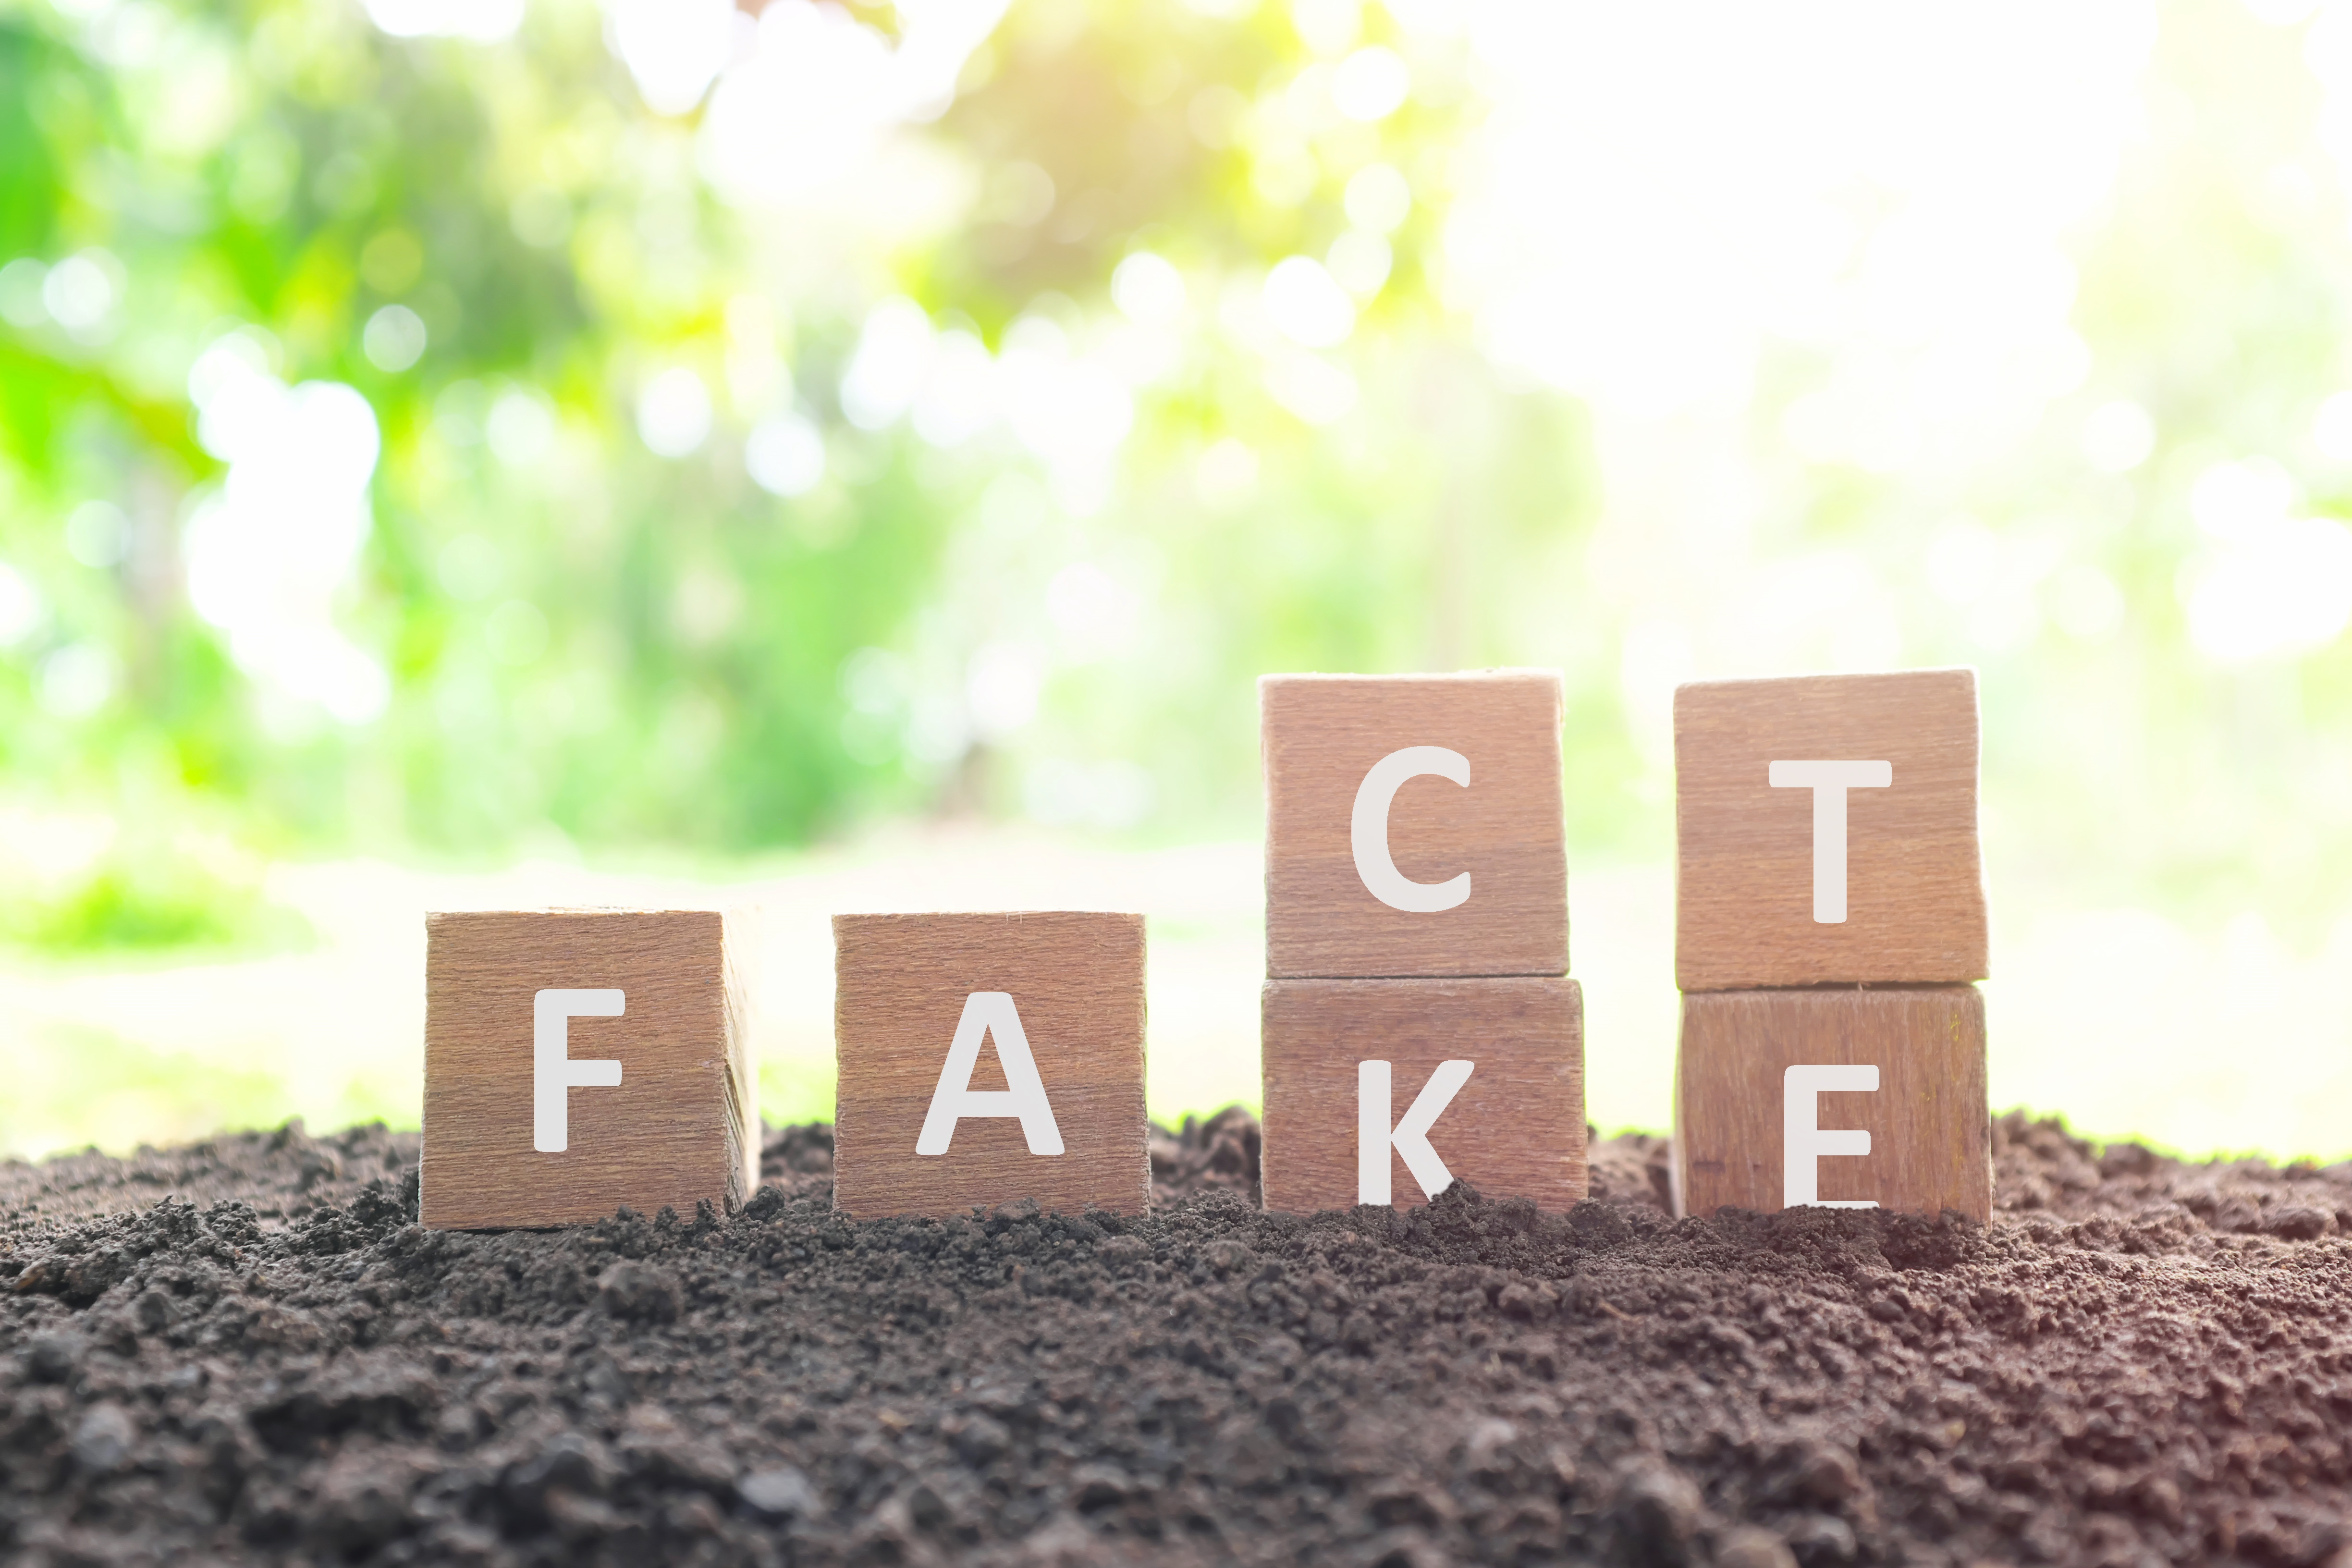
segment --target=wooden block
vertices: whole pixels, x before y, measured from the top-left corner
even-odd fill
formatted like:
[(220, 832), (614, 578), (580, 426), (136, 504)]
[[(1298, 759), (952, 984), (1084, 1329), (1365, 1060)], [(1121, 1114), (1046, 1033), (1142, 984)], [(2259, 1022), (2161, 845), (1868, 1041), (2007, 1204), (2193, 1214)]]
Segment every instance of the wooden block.
[(759, 1124), (730, 917), (705, 910), (440, 912), (427, 915), (425, 1067), (421, 1192), (422, 1223), (442, 1228), (540, 1226), (604, 1219), (624, 1205), (650, 1215), (667, 1206), (690, 1218), (698, 1199), (729, 1205), (745, 1199), (756, 1176)]
[(1681, 1212), (1703, 1215), (1727, 1205), (1759, 1210), (1781, 1209), (1811, 1181), (1813, 1200), (1840, 1207), (1862, 1204), (1933, 1215), (1948, 1208), (1988, 1222), (1992, 1196), (1984, 1006), (1975, 985), (1740, 991), (1685, 994), (1676, 1079), (1675, 1167)]
[[(1526, 1197), (1548, 1210), (1564, 1210), (1587, 1195), (1580, 987), (1556, 976), (1470, 979), (1270, 980), (1263, 990), (1263, 1190), (1266, 1208), (1300, 1213), (1353, 1206), (1384, 1173), (1395, 1207), (1426, 1203), (1429, 1186), (1412, 1162), (1432, 1153), (1446, 1176), (1468, 1182), (1486, 1198)], [(1386, 1093), (1362, 1071), (1366, 1060), (1388, 1063)], [(1418, 1115), (1425, 1091), (1444, 1103), (1432, 1122)], [(1444, 1063), (1472, 1063), (1465, 1079), (1457, 1067), (1441, 1078)], [(1370, 1173), (1359, 1165), (1366, 1149), (1373, 1151)], [(1446, 1084), (1456, 1078), (1460, 1087), (1445, 1100)]]
[(1943, 670), (1700, 683), (1679, 688), (1674, 707), (1677, 778), (1677, 983), (1685, 992), (1822, 984), (1953, 983), (1982, 979), (1987, 972), (1987, 921), (1977, 822), (1979, 728), (1974, 671)]
[(837, 1080), (835, 1206), (855, 1218), (903, 1215), (944, 1216), (1027, 1198), (1050, 1210), (1142, 1212), (1150, 1201), (1145, 1091), (1145, 931), (1141, 914), (1084, 912), (835, 916)]
[(1262, 748), (1266, 793), (1267, 973), (1276, 978), (1564, 974), (1569, 963), (1561, 773), (1562, 686), (1558, 671), (1517, 669), (1403, 676), (1284, 675), (1261, 677)]

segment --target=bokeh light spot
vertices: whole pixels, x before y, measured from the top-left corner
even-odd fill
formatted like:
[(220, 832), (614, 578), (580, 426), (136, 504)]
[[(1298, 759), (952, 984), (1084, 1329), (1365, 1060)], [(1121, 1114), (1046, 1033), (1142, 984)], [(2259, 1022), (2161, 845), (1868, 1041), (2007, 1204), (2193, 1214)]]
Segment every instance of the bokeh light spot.
[(745, 465), (751, 479), (770, 493), (788, 498), (804, 495), (823, 480), (827, 465), (823, 436), (812, 422), (797, 413), (789, 412), (766, 417), (753, 426), (745, 441)]
[(1368, 234), (1386, 236), (1401, 227), (1412, 212), (1412, 197), (1410, 183), (1402, 173), (1387, 163), (1374, 163), (1357, 171), (1349, 180), (1343, 197), (1344, 209), (1350, 224)]
[(683, 458), (698, 449), (709, 437), (713, 425), (713, 407), (709, 390), (699, 374), (688, 366), (675, 366), (652, 377), (640, 391), (636, 407), (636, 421), (639, 437), (648, 449), (667, 458)]
[(385, 374), (400, 374), (415, 365), (426, 349), (428, 334), (425, 323), (415, 311), (404, 305), (394, 304), (380, 309), (370, 317), (362, 334), (362, 349), (370, 363)]
[(1113, 273), (1111, 282), (1112, 301), (1127, 317), (1145, 324), (1166, 324), (1181, 318), (1187, 305), (1187, 293), (1182, 275), (1172, 263), (1150, 250), (1138, 250), (1124, 258)]
[(131, 542), (131, 521), (119, 506), (105, 499), (93, 499), (79, 505), (68, 516), (63, 531), (68, 552), (78, 563), (94, 569), (110, 569), (120, 564), (128, 556)]
[(2085, 459), (2100, 472), (2125, 473), (2140, 466), (2153, 454), (2158, 434), (2153, 419), (2140, 405), (2127, 400), (2116, 400), (2100, 405), (2085, 419), (2081, 435)]
[(1373, 122), (1385, 119), (1402, 106), (1411, 90), (1411, 72), (1404, 60), (1390, 47), (1372, 46), (1354, 51), (1333, 72), (1330, 88), (1332, 99), (1339, 112), (1354, 121)]
[(1309, 348), (1329, 348), (1344, 341), (1354, 329), (1356, 310), (1351, 299), (1322, 264), (1310, 258), (1293, 255), (1276, 263), (1267, 275), (1263, 292), (1266, 315), (1277, 331), (1294, 342)]
[(502, 392), (492, 405), (486, 424), (484, 436), (495, 458), (509, 468), (529, 468), (539, 463), (552, 448), (556, 433), (555, 415), (542, 396), (520, 387)]
[(41, 299), (47, 315), (73, 336), (87, 340), (101, 335), (111, 319), (121, 295), (123, 272), (121, 263), (106, 251), (93, 247), (69, 256), (47, 270), (42, 285)]
[(0, 647), (16, 647), (30, 638), (42, 626), (47, 615), (41, 596), (29, 580), (14, 566), (0, 561)]
[(2294, 517), (2254, 521), (2242, 515), (2231, 521), (2218, 550), (2183, 571), (2183, 594), (2192, 641), (2202, 653), (2223, 664), (2242, 664), (2266, 658), (2304, 656), (2333, 644), (2352, 621), (2352, 531), (2331, 520)]
[(37, 686), (38, 699), (44, 708), (63, 719), (87, 718), (104, 706), (113, 695), (119, 677), (117, 660), (104, 646), (87, 640), (71, 643), (52, 652), (41, 662)]

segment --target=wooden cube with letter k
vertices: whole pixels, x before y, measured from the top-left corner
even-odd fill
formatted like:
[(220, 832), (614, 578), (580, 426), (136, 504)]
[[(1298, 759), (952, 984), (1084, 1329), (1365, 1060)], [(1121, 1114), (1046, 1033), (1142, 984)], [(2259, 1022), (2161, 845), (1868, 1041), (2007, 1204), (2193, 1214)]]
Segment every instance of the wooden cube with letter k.
[(1303, 1213), (1367, 1203), (1409, 1207), (1429, 1201), (1458, 1177), (1490, 1197), (1525, 1197), (1549, 1211), (1565, 1211), (1587, 1194), (1580, 988), (1566, 977), (1530, 976), (1474, 979), (1269, 980), (1263, 990), (1264, 1195), (1269, 1209)]

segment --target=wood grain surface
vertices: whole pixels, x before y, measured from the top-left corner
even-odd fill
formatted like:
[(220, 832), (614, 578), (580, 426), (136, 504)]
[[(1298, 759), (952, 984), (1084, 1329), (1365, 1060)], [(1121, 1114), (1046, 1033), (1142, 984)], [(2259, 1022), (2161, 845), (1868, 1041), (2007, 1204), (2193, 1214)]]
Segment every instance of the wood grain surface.
[(1819, 1199), (1874, 1201), (1885, 1208), (1936, 1215), (1947, 1207), (1988, 1222), (1992, 1196), (1984, 1009), (1975, 985), (1854, 990), (1826, 988), (1693, 994), (1685, 995), (1675, 1089), (1675, 1168), (1682, 1212), (1704, 1216), (1723, 1206), (1774, 1211), (1783, 1206), (1784, 1073), (1791, 1064), (1874, 1065), (1881, 1071), (1878, 1090), (1819, 1094), (1818, 1127), (1868, 1131), (1871, 1152), (1817, 1161)]
[[(1967, 982), (1987, 975), (1987, 917), (1978, 830), (1979, 727), (1975, 674), (1966, 668), (1715, 682), (1682, 686), (1675, 700), (1677, 820), (1676, 983), (1685, 991), (1828, 984)], [(1847, 791), (1846, 921), (1827, 925), (1813, 919), (1813, 792), (1769, 784), (1769, 763), (1785, 760), (1867, 760), (1891, 763), (1892, 785)]]
[[(697, 1200), (738, 1204), (748, 1195), (756, 1169), (758, 1119), (731, 925), (738, 917), (709, 910), (456, 911), (428, 915), (421, 1218), (427, 1226), (466, 1228), (550, 1226), (604, 1218), (623, 1205), (650, 1215), (667, 1206), (690, 1218)], [(567, 1102), (569, 1149), (546, 1154), (533, 1149), (534, 995), (541, 988), (622, 989), (625, 1015), (570, 1020), (569, 1056), (620, 1060), (624, 1076), (618, 1087), (572, 1089)]]
[[(1392, 1118), (1402, 1117), (1439, 1064), (1453, 1058), (1476, 1063), (1471, 1076), (1428, 1132), (1429, 1141), (1454, 1179), (1469, 1182), (1485, 1198), (1526, 1197), (1546, 1210), (1564, 1210), (1587, 1195), (1581, 995), (1577, 981), (1553, 977), (1469, 979), (1269, 980), (1262, 990), (1263, 1191), (1267, 1209), (1302, 1213), (1356, 1206), (1358, 1190), (1358, 1063), (1368, 1058), (1391, 1061)], [(1399, 1209), (1426, 1202), (1415, 1177), (1391, 1152), (1392, 1199)]]
[[(905, 1215), (948, 1215), (1026, 1198), (1049, 1210), (1141, 1212), (1150, 1200), (1145, 1095), (1145, 928), (1139, 913), (1056, 912), (835, 915), (837, 1098), (835, 1155), (835, 1205), (854, 1218)], [(1020, 1122), (1011, 1118), (964, 1118), (944, 1155), (918, 1155), (915, 1146), (968, 998), (975, 991), (1011, 994), (1066, 1148), (1060, 1156), (1032, 1155)], [(985, 1091), (1007, 1088), (993, 1036), (982, 1046), (970, 1088)]]
[[(1564, 974), (1569, 965), (1561, 758), (1562, 690), (1559, 671), (1504, 669), (1443, 675), (1277, 675), (1260, 678), (1262, 756), (1266, 789), (1267, 973), (1276, 978)], [(1442, 746), (1469, 760), (1469, 786), (1436, 775), (1410, 778), (1394, 795), (1388, 819), (1388, 848), (1397, 869), (1410, 881), (1438, 884), (1465, 871), (1472, 877), (1468, 900), (1453, 909), (1423, 913), (1391, 908), (1368, 889), (1354, 858), (1351, 828), (1355, 799), (1369, 770), (1390, 753), (1410, 746)]]

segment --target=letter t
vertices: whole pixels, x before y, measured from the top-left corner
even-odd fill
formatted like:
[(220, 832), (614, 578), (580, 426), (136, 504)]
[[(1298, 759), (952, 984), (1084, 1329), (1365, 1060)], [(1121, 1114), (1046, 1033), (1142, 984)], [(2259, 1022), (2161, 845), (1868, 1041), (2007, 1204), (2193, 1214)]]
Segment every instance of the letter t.
[(1883, 788), (1892, 786), (1891, 763), (1886, 761), (1770, 761), (1768, 774), (1770, 787), (1811, 788), (1813, 793), (1813, 921), (1817, 923), (1843, 923), (1847, 918), (1847, 789), (1852, 788)]

